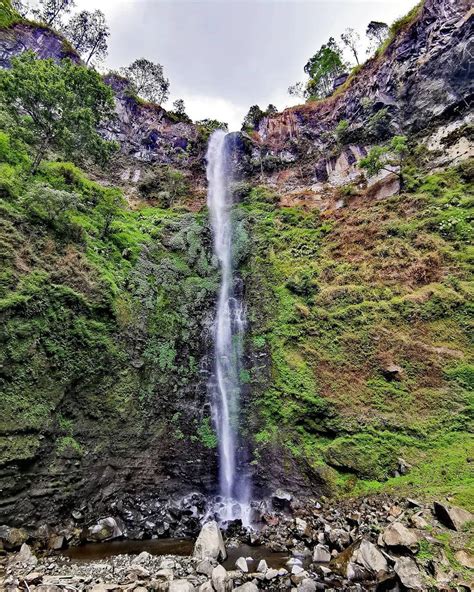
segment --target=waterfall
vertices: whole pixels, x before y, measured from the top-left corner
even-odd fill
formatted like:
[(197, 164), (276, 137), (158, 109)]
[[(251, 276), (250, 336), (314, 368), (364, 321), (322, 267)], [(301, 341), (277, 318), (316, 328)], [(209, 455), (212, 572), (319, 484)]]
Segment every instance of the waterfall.
[(207, 154), (208, 204), (213, 235), (214, 252), (219, 264), (221, 276), (213, 333), (214, 347), (213, 374), (209, 386), (218, 441), (219, 465), (219, 491), (224, 503), (224, 520), (242, 518), (245, 522), (245, 515), (248, 509), (249, 491), (247, 479), (239, 468), (238, 452), (240, 448), (238, 428), (239, 420), (240, 380), (239, 376), (242, 352), (242, 344), (245, 327), (245, 313), (242, 301), (236, 296), (234, 287), (233, 250), (232, 197), (229, 190), (231, 171), (227, 148), (226, 133), (217, 129), (210, 138)]

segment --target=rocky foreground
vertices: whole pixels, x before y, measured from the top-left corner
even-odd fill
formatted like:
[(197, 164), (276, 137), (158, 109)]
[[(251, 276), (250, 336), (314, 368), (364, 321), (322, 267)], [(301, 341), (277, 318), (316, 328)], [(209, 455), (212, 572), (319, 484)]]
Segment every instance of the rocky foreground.
[[(5, 549), (2, 564), (5, 571), (2, 590), (9, 592), (24, 590), (35, 592), (87, 591), (100, 592), (112, 591), (209, 592), (255, 592), (259, 590), (293, 590), (301, 592), (313, 592), (317, 590), (378, 591), (427, 590), (442, 591), (474, 591), (474, 557), (469, 549), (468, 538), (474, 516), (465, 510), (445, 503), (436, 502), (430, 506), (409, 499), (401, 500), (379, 496), (323, 508), (317, 501), (308, 509), (282, 494), (274, 499), (276, 509), (263, 515), (263, 525), (257, 530), (248, 531), (235, 524), (231, 526), (225, 543), (217, 523), (211, 520), (203, 526), (194, 547), (193, 556), (154, 556), (147, 552), (136, 555), (120, 555), (96, 562), (73, 561), (63, 556), (42, 550), (37, 542), (28, 540), (28, 534), (20, 529), (0, 527), (0, 538)], [(268, 563), (264, 558), (258, 562), (249, 557), (241, 556), (227, 569), (222, 565), (230, 549), (244, 543), (268, 548)], [(286, 553), (281, 566), (275, 566), (271, 560), (272, 552)]]

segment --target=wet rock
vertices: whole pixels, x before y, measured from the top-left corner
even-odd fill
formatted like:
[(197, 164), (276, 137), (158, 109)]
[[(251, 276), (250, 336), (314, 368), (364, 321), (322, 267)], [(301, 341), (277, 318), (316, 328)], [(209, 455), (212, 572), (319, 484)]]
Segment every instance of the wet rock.
[(224, 560), (227, 556), (221, 532), (217, 524), (214, 520), (205, 524), (202, 528), (194, 547), (193, 556), (199, 559), (209, 559)]
[(211, 578), (213, 587), (216, 592), (226, 592), (227, 575), (227, 571), (225, 569), (222, 565), (218, 565), (213, 569)]
[(24, 529), (12, 528), (3, 524), (0, 528), (0, 541), (7, 550), (14, 550), (20, 548), (22, 544), (26, 542), (29, 538), (28, 534)]
[(412, 550), (416, 550), (418, 547), (418, 538), (415, 532), (407, 528), (401, 522), (394, 522), (386, 528), (382, 535), (382, 539), (386, 546), (391, 547), (403, 547)]
[(331, 555), (329, 550), (324, 544), (319, 544), (315, 546), (313, 553), (313, 562), (318, 563), (328, 563), (331, 559)]
[(179, 580), (174, 580), (170, 582), (169, 587), (169, 592), (194, 592), (195, 589), (192, 583), (185, 579), (177, 579)]
[(241, 570), (241, 571), (246, 573), (248, 572), (248, 568), (247, 561), (244, 557), (239, 557), (235, 563), (236, 567)]
[(291, 494), (281, 489), (277, 489), (274, 493), (272, 497), (272, 504), (275, 509), (280, 510), (290, 510), (290, 505), (292, 498)]
[(384, 556), (376, 545), (365, 539), (363, 539), (360, 543), (359, 547), (357, 548), (352, 557), (352, 561), (358, 564), (374, 574), (388, 571), (388, 563)]
[(396, 561), (394, 567), (395, 572), (404, 586), (410, 590), (422, 590), (424, 586), (419, 569), (418, 568), (414, 559), (407, 557), (399, 557)]
[(434, 512), (439, 521), (446, 526), (457, 531), (461, 530), (464, 524), (474, 520), (474, 515), (462, 508), (445, 504), (438, 502), (434, 502)]
[(455, 557), (458, 562), (464, 567), (471, 569), (474, 569), (474, 555), (468, 551), (464, 550), (460, 550), (455, 553)]
[(86, 536), (88, 541), (95, 542), (100, 542), (117, 538), (123, 535), (122, 529), (119, 526), (115, 518), (111, 517), (107, 517), (98, 521), (96, 524), (88, 528)]
[(266, 561), (263, 559), (259, 561), (257, 568), (257, 572), (264, 573), (268, 570), (268, 566)]

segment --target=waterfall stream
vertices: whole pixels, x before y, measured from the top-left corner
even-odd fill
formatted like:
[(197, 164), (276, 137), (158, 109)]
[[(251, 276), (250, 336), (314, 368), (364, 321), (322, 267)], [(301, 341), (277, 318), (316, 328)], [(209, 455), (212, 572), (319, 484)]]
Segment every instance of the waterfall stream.
[(213, 235), (214, 252), (219, 264), (221, 276), (214, 327), (214, 354), (213, 375), (209, 385), (218, 440), (219, 464), (219, 490), (224, 507), (223, 521), (241, 517), (244, 522), (248, 512), (249, 490), (247, 479), (239, 468), (239, 431), (240, 369), (242, 353), (242, 344), (245, 327), (245, 310), (242, 302), (236, 294), (234, 289), (233, 248), (232, 197), (229, 188), (231, 173), (227, 136), (222, 130), (216, 130), (210, 138), (207, 155), (208, 204)]

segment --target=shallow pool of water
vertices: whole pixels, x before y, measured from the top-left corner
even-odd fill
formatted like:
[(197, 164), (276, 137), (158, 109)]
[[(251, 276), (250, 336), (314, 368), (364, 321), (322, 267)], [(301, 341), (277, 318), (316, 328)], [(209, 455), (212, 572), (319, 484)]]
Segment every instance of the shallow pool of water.
[[(106, 559), (113, 556), (124, 554), (138, 554), (144, 551), (157, 556), (164, 555), (191, 556), (195, 542), (191, 539), (154, 539), (150, 540), (124, 540), (99, 543), (92, 543), (70, 548), (62, 553), (74, 561), (93, 561)], [(239, 557), (252, 558), (249, 562), (250, 571), (256, 568), (260, 559), (265, 559), (269, 566), (275, 568), (285, 567), (285, 563), (288, 559), (288, 554), (274, 552), (263, 546), (251, 546), (243, 544), (239, 546), (227, 548), (228, 557), (223, 564), (225, 568), (229, 570), (235, 568), (235, 562)]]

